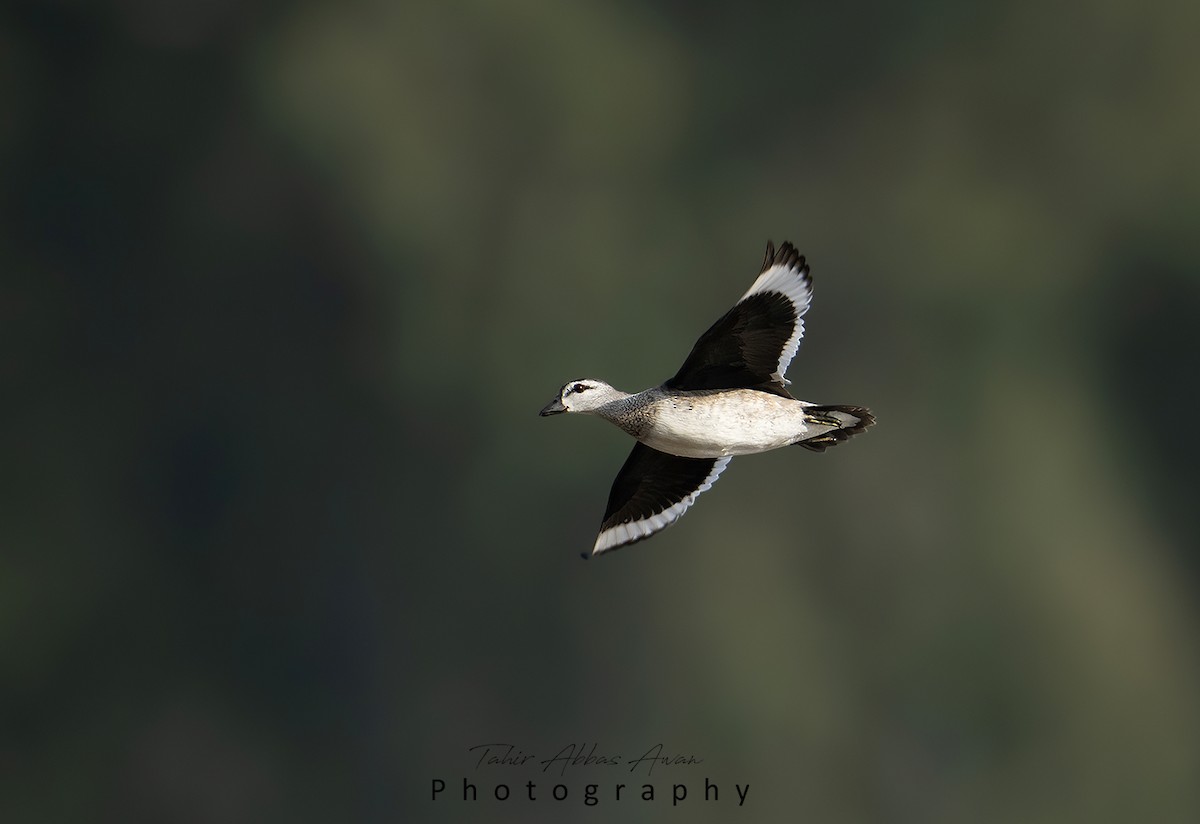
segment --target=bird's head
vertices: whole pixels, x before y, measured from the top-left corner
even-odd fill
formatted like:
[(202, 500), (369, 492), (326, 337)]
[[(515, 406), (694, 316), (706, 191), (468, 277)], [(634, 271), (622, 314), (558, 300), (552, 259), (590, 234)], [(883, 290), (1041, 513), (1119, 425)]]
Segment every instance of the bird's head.
[(561, 389), (559, 395), (540, 411), (541, 417), (568, 412), (581, 413), (592, 412), (607, 403), (625, 396), (624, 394), (603, 381), (597, 379), (581, 378), (566, 383)]

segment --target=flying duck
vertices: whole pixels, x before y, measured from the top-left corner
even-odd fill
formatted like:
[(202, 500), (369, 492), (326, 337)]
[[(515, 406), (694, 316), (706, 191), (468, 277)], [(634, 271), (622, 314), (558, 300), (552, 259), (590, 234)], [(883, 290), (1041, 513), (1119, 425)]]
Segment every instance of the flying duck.
[(820, 405), (796, 399), (787, 390), (786, 370), (798, 350), (812, 293), (812, 278), (804, 256), (786, 241), (777, 251), (769, 241), (760, 274), (742, 298), (700, 337), (677, 373), (662, 384), (636, 394), (625, 393), (598, 379), (582, 378), (565, 383), (556, 397), (540, 411), (541, 417), (569, 412), (597, 415), (616, 425), (638, 440), (613, 484), (599, 533), (587, 558), (641, 541), (674, 523), (714, 483), (733, 457), (796, 444), (817, 453), (864, 431), (876, 421), (867, 407), (843, 405)]

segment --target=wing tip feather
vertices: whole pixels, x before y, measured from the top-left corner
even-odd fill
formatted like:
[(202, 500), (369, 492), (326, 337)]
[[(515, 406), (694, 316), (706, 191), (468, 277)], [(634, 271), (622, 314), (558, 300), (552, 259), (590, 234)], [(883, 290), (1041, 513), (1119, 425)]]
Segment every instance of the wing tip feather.
[(765, 271), (773, 266), (782, 266), (797, 270), (806, 278), (811, 280), (811, 272), (804, 255), (800, 253), (790, 241), (784, 241), (777, 250), (769, 239), (761, 271)]

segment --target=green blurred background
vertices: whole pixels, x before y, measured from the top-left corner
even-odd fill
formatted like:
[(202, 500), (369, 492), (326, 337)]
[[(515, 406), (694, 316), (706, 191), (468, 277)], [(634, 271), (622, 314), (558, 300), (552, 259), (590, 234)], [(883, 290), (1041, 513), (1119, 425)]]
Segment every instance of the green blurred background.
[[(1200, 821), (1200, 518), (1197, 501), (1200, 216), (1200, 5), (1184, 2), (947, 3), (479, 2), (15, 2), (0, 9), (0, 364), (4, 412), (0, 533), (0, 819), (9, 822), (655, 821), (972, 822)], [(753, 280), (767, 239), (795, 241), (813, 265), (817, 295), (791, 376), (802, 398), (871, 406), (880, 422), (869, 434), (820, 456), (796, 449), (739, 459), (683, 522), (644, 545), (584, 564), (627, 437), (598, 421), (536, 416), (564, 380), (591, 375), (635, 391), (672, 375), (694, 340)], [(568, 802), (429, 801), (431, 779), (525, 782), (534, 772), (473, 771), (466, 747), (497, 740), (545, 757), (575, 741), (631, 757), (656, 743), (706, 759), (661, 778), (728, 788), (719, 804), (581, 803), (580, 786), (611, 774), (568, 772)], [(739, 811), (731, 784), (753, 787)]]

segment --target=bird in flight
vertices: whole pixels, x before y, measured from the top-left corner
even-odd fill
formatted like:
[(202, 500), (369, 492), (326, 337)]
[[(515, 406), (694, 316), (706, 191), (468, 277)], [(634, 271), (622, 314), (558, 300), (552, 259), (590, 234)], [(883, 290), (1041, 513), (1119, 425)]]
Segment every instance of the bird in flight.
[(792, 397), (785, 374), (799, 347), (812, 294), (812, 281), (806, 259), (786, 241), (778, 250), (769, 241), (760, 274), (742, 298), (700, 337), (677, 373), (661, 385), (631, 395), (600, 380), (584, 377), (567, 382), (539, 414), (583, 413), (605, 418), (638, 440), (614, 481), (597, 539), (587, 558), (641, 541), (674, 523), (714, 483), (733, 457), (796, 444), (818, 453), (861, 432), (876, 422), (870, 410), (860, 406), (815, 404)]

